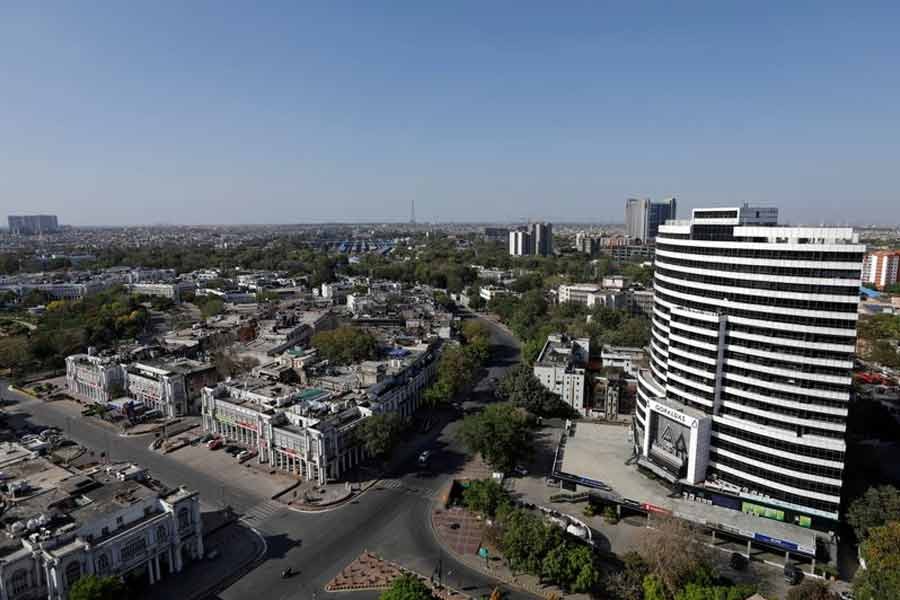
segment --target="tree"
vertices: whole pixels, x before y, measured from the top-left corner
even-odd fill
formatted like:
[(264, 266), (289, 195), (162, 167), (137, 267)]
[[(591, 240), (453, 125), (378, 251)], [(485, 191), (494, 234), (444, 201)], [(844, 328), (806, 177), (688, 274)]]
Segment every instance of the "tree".
[(559, 416), (570, 416), (570, 408), (557, 396), (548, 391), (534, 375), (532, 368), (524, 364), (520, 364), (507, 371), (506, 375), (499, 381), (496, 394), (501, 398), (517, 407), (522, 408), (535, 415), (548, 417)]
[(433, 600), (434, 597), (429, 589), (419, 578), (408, 574), (399, 577), (392, 582), (391, 587), (379, 596), (379, 600)]
[(71, 600), (118, 600), (124, 596), (125, 592), (125, 587), (119, 578), (115, 577), (101, 577), (94, 575), (85, 575), (76, 581), (70, 589), (68, 598)]
[(600, 576), (593, 553), (588, 546), (579, 544), (569, 548), (566, 557), (567, 568), (565, 576), (564, 586), (576, 592), (588, 592), (598, 584)]
[(221, 314), (224, 310), (224, 302), (220, 299), (216, 297), (209, 297), (199, 305), (203, 318), (207, 319), (213, 316)]
[(652, 574), (645, 577), (643, 581), (643, 600), (668, 600), (668, 595), (666, 590), (666, 586), (658, 575)]
[(633, 551), (625, 554), (622, 558), (623, 566), (622, 570), (609, 576), (606, 580), (605, 587), (610, 596), (616, 600), (643, 600), (643, 582), (649, 573), (649, 567), (638, 553)]
[(707, 584), (712, 583), (709, 552), (693, 525), (679, 519), (671, 518), (656, 519), (655, 527), (642, 540), (641, 553), (651, 572), (663, 585), (672, 597), (688, 582)]
[(531, 450), (531, 434), (528, 422), (522, 411), (507, 403), (489, 405), (480, 413), (468, 416), (463, 420), (459, 433), (461, 440), (471, 453), (480, 453), (484, 460), (494, 468), (503, 472), (511, 471), (522, 458)]
[(553, 548), (563, 545), (563, 534), (558, 527), (545, 521), (539, 516), (523, 510), (505, 508), (499, 511), (497, 519), (500, 524), (500, 548), (512, 569), (537, 575), (542, 572), (544, 559)]
[(867, 569), (859, 569), (854, 580), (854, 590), (856, 598), (860, 600), (879, 600), (883, 598), (900, 598), (900, 538), (900, 521), (892, 521), (883, 526), (872, 527), (868, 531), (868, 536), (860, 549), (861, 556), (865, 559)]
[(357, 431), (358, 440), (366, 451), (371, 456), (382, 458), (388, 457), (398, 441), (403, 429), (402, 417), (395, 413), (384, 413), (371, 416), (362, 421)]
[(343, 326), (333, 330), (320, 332), (314, 335), (311, 341), (313, 346), (317, 348), (324, 358), (335, 364), (350, 364), (375, 358), (377, 354), (377, 342), (372, 335), (361, 329), (348, 326)]
[[(824, 581), (818, 580), (806, 579), (799, 585), (789, 589), (786, 596), (786, 600), (836, 600), (836, 595), (832, 593), (828, 586)], [(682, 600), (677, 598), (676, 600)]]
[(7, 369), (11, 369), (14, 374), (23, 369), (28, 365), (31, 359), (30, 354), (30, 350), (27, 338), (20, 336), (12, 337), (0, 337), (0, 370)]
[(470, 510), (481, 514), (488, 517), (494, 517), (499, 506), (504, 502), (508, 500), (508, 494), (500, 484), (492, 479), (470, 481), (463, 491), (463, 503)]
[(865, 540), (869, 530), (873, 527), (884, 525), (887, 521), (900, 521), (900, 490), (890, 485), (870, 487), (865, 494), (851, 503), (847, 512), (846, 520), (853, 529), (859, 541)]
[[(745, 600), (755, 592), (755, 588), (749, 585), (741, 584), (733, 586), (729, 585), (705, 585), (694, 583), (688, 583), (684, 588), (675, 595), (675, 600)], [(788, 599), (792, 598), (788, 592)]]

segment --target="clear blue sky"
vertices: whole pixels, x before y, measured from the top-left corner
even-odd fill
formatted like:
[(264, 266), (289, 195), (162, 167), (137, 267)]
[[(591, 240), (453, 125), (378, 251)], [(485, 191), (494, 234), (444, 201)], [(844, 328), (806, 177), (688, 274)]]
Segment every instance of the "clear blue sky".
[(900, 3), (616, 2), (339, 2), (218, 2), (4, 2), (0, 10), (0, 212), (51, 212), (68, 224), (192, 223), (258, 223), (336, 220), (406, 220), (414, 197), (419, 220), (512, 220), (526, 218), (621, 221), (625, 196), (679, 196), (682, 207), (757, 202), (780, 205), (784, 219), (796, 222), (900, 223), (900, 35)]

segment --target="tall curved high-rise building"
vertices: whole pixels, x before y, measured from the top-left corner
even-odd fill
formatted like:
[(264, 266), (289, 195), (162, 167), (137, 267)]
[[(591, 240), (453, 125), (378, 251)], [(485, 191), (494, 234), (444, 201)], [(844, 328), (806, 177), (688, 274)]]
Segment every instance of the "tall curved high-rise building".
[(639, 373), (637, 407), (633, 424), (639, 465), (716, 503), (806, 526), (838, 520), (846, 446), (845, 435), (855, 343), (861, 267), (865, 249), (851, 229), (777, 226), (777, 208), (736, 207), (694, 210), (690, 221), (670, 221), (659, 229), (656, 245), (650, 365)]

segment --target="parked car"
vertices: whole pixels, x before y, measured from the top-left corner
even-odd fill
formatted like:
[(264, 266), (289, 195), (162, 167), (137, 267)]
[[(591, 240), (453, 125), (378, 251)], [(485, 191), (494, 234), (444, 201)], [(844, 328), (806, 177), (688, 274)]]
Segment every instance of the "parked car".
[(744, 570), (747, 566), (748, 560), (746, 556), (742, 554), (737, 552), (733, 552), (730, 556), (730, 566), (734, 569), (740, 571)]
[(426, 450), (421, 453), (418, 458), (418, 463), (420, 467), (427, 467), (430, 461), (432, 454), (431, 450)]
[(208, 449), (212, 450), (216, 450), (223, 447), (224, 443), (221, 439), (217, 438), (209, 441), (207, 444)]
[(520, 465), (516, 465), (513, 470), (515, 474), (516, 474), (523, 477), (528, 475), (528, 471), (524, 466)]
[(250, 450), (244, 450), (235, 455), (239, 462), (244, 462), (250, 459), (255, 456), (256, 456), (257, 452)]

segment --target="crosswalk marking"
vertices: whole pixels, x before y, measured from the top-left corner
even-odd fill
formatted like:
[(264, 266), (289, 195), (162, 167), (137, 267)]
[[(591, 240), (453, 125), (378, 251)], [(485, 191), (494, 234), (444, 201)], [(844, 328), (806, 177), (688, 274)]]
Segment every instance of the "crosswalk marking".
[(244, 514), (242, 519), (246, 521), (251, 521), (254, 525), (262, 522), (276, 515), (287, 511), (286, 507), (282, 504), (272, 500), (267, 500), (250, 507)]
[(393, 489), (406, 493), (418, 495), (427, 498), (433, 497), (439, 492), (439, 488), (433, 488), (425, 486), (422, 487), (411, 485), (399, 479), (385, 479), (380, 482), (380, 486), (385, 489)]

